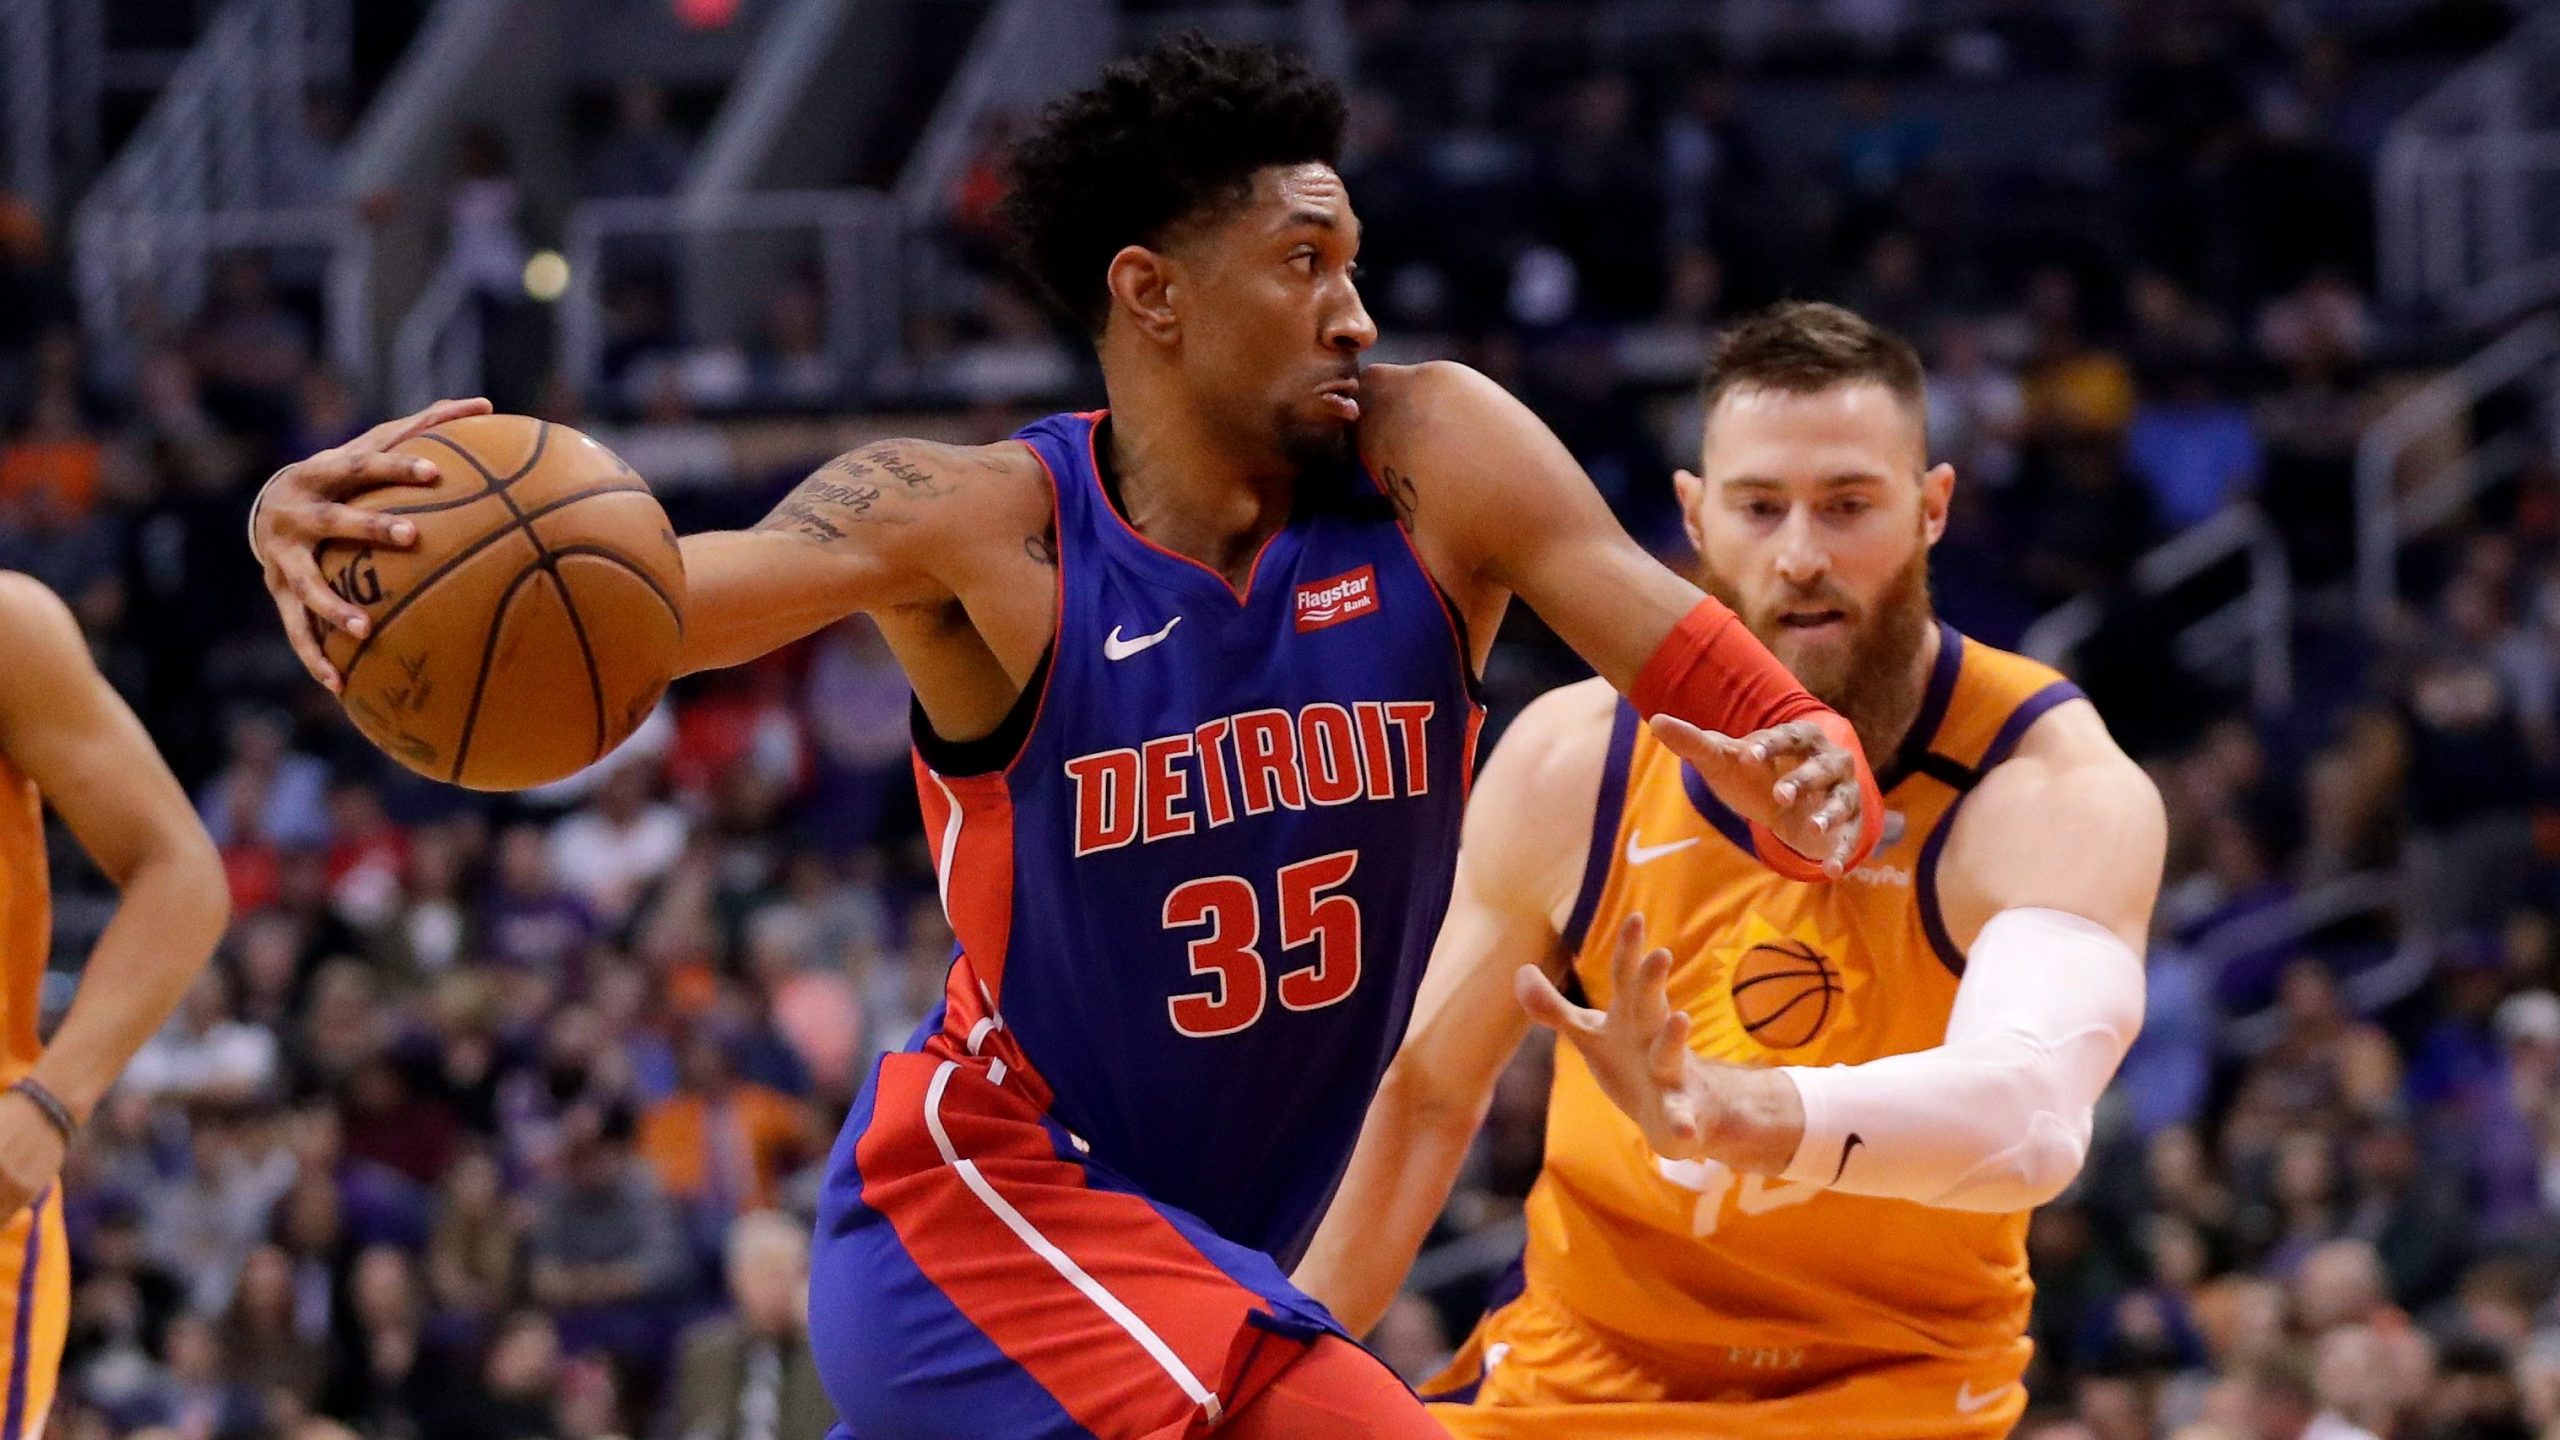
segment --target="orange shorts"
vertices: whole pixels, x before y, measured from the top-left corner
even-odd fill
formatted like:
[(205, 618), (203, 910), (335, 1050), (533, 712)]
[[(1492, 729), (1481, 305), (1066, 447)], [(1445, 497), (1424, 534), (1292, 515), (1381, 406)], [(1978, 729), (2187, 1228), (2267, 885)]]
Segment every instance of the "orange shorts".
[(1889, 1360), (1835, 1370), (1783, 1390), (1671, 1373), (1654, 1360), (1637, 1358), (1533, 1287), (1485, 1317), (1444, 1373), (1421, 1389), (1433, 1416), (1461, 1440), (1664, 1440), (1668, 1437), (1748, 1437), (1752, 1440), (1997, 1440), (2014, 1428), (2028, 1400), (2020, 1381), (2026, 1350), (1974, 1362), (1931, 1356)]
[(50, 1188), (0, 1226), (0, 1378), (0, 1440), (39, 1440), (53, 1401), (66, 1337), (71, 1292), (69, 1254), (58, 1189)]

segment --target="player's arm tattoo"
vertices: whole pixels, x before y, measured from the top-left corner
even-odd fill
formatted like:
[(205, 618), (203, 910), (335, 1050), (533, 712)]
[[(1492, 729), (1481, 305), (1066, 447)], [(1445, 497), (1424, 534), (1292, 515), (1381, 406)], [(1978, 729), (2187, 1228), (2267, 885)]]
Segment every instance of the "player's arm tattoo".
[(1056, 568), (1058, 560), (1053, 528), (1043, 533), (1029, 536), (1024, 539), (1024, 552), (1033, 561), (1047, 568)]
[(1379, 479), (1402, 524), (1410, 531), (1415, 527), (1418, 510), (1418, 488), (1412, 475), (1388, 465), (1380, 468)]
[(913, 505), (949, 494), (952, 489), (900, 447), (879, 443), (860, 452), (838, 455), (794, 488), (754, 529), (782, 533), (820, 544), (842, 541), (859, 524), (911, 524), (915, 517), (903, 512)]

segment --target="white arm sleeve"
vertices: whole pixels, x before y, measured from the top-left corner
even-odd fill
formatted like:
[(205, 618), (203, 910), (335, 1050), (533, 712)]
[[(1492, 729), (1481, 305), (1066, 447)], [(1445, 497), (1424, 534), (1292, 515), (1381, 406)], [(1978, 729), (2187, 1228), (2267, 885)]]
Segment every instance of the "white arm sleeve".
[(2142, 959), (2112, 931), (2086, 918), (2047, 908), (2002, 910), (1984, 925), (1970, 951), (1941, 1046), (1851, 1066), (1781, 1068), (1801, 1094), (1806, 1119), (1802, 1139), (1783, 1176), (1849, 1193), (1906, 1199), (1950, 1209), (2004, 1213), (2031, 1208), (2057, 1196), (2078, 1173), (2090, 1143), (2094, 1107), (2142, 1024), (2145, 987)]

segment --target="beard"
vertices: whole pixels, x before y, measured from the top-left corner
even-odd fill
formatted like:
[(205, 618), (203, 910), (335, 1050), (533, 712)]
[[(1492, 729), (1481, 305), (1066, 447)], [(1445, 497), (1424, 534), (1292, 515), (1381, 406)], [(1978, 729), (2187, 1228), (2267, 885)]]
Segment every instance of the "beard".
[[(1850, 721), (1872, 765), (1882, 766), (1916, 717), (1925, 688), (1916, 663), (1935, 615), (1928, 590), (1927, 547), (1923, 543), (1893, 575), (1871, 606), (1859, 607), (1827, 582), (1805, 590), (1789, 590), (1758, 611), (1747, 608), (1739, 592), (1701, 561), (1702, 587), (1742, 617), (1748, 627), (1812, 695)], [(1849, 630), (1845, 644), (1808, 646), (1777, 618), (1787, 610), (1808, 608), (1839, 609)]]
[(1275, 433), (1279, 452), (1290, 465), (1301, 471), (1321, 470), (1345, 463), (1353, 457), (1355, 426), (1331, 420), (1310, 420), (1294, 414), (1284, 407), (1276, 418)]

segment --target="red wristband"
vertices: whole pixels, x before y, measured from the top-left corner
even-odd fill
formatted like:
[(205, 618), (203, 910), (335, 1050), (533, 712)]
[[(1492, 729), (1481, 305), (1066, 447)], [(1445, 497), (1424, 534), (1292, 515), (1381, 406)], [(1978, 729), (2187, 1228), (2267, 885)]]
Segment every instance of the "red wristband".
[[(1861, 844), (1848, 866), (1853, 869), (1873, 852), (1882, 834), (1882, 796), (1851, 725), (1804, 689), (1726, 605), (1707, 596), (1683, 616), (1639, 672), (1629, 697), (1643, 714), (1670, 713), (1705, 729), (1737, 737), (1799, 719), (1810, 719), (1857, 757), (1861, 789)], [(1757, 823), (1751, 826), (1758, 856), (1774, 871), (1790, 879), (1808, 881), (1824, 879), (1821, 861), (1806, 858)]]
[[(1880, 847), (1883, 807), (1879, 785), (1852, 726), (1845, 718), (1827, 709), (1809, 717), (1824, 733), (1858, 758), (1857, 770), (1860, 787), (1860, 843), (1844, 867), (1844, 874), (1859, 867)], [(1793, 881), (1816, 882), (1827, 879), (1821, 861), (1803, 856), (1762, 824), (1751, 822), (1749, 827), (1757, 857), (1774, 872)]]

